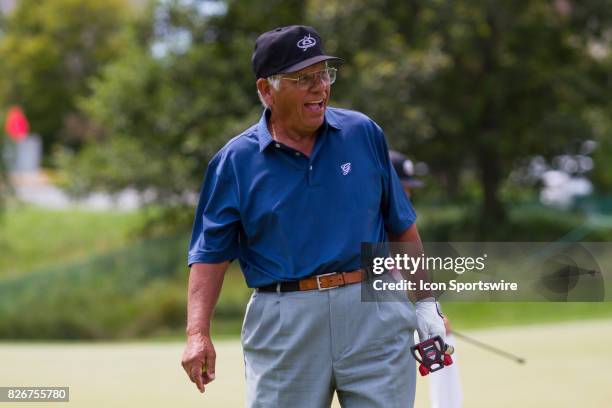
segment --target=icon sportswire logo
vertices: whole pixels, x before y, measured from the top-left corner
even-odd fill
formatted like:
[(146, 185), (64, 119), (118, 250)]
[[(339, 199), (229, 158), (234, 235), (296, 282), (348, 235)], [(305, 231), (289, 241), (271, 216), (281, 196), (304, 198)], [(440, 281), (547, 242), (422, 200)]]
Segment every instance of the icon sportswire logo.
[(349, 172), (350, 174), (351, 168), (351, 163), (349, 162), (342, 164), (340, 167), (342, 171), (343, 176), (346, 176)]
[(297, 42), (297, 47), (298, 47), (304, 51), (308, 50), (307, 49), (316, 45), (316, 39), (312, 37), (309, 33), (308, 35), (303, 37), (302, 39)]

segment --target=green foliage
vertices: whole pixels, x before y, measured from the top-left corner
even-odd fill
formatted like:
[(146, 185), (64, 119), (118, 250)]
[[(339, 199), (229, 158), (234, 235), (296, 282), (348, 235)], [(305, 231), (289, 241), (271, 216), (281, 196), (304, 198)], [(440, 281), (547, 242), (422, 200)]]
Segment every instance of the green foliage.
[[(326, 37), (334, 39), (332, 51), (348, 59), (348, 65), (342, 72), (336, 92), (345, 103), (371, 114), (384, 127), (393, 146), (429, 163), (442, 188), (452, 193), (461, 188), (459, 174), (462, 169), (477, 169), (482, 192), (482, 220), (485, 225), (506, 218), (499, 190), (518, 159), (536, 154), (548, 157), (561, 153), (577, 141), (592, 138), (594, 124), (588, 120), (587, 113), (590, 108), (603, 105), (611, 92), (609, 78), (610, 59), (598, 58), (589, 52), (594, 41), (606, 42), (601, 27), (610, 27), (612, 20), (600, 1), (570, 3), (571, 12), (565, 12), (558, 2), (546, 1), (493, 2), (488, 0), (472, 1), (388, 1), (344, 2), (315, 1), (311, 3), (310, 16)], [(611, 137), (607, 126), (607, 139)]]
[(256, 94), (255, 79), (251, 71), (250, 56), (255, 36), (265, 28), (300, 20), (302, 2), (260, 2), (228, 2), (226, 14), (207, 16), (198, 12), (195, 4), (169, 2), (159, 5), (158, 13), (167, 16), (163, 21), (149, 21), (150, 25), (161, 24), (170, 32), (182, 31), (189, 34), (191, 45), (185, 51), (172, 49), (164, 56), (153, 57), (149, 49), (153, 41), (170, 41), (162, 35), (141, 42), (133, 39), (120, 57), (104, 69), (101, 77), (91, 82), (93, 94), (80, 102), (81, 112), (95, 123), (95, 129), (101, 129), (103, 136), (77, 154), (64, 150), (56, 154), (57, 163), (64, 172), (66, 185), (76, 193), (98, 188), (114, 192), (129, 186), (141, 191), (148, 190), (152, 201), (173, 205), (190, 201), (184, 193), (198, 190), (208, 160), (228, 139), (251, 125), (261, 112)]
[[(5, 162), (0, 157), (0, 230), (3, 220), (4, 211), (5, 203), (6, 199), (9, 194), (10, 190), (10, 186), (7, 172), (5, 166)], [(4, 151), (3, 150), (4, 141), (0, 136), (0, 152)]]
[[(0, 42), (3, 77), (14, 79), (0, 84), (1, 103), (24, 102), (36, 129), (49, 129), (46, 139), (73, 134), (86, 145), (64, 139), (54, 152), (55, 163), (64, 171), (63, 184), (77, 195), (93, 190), (117, 191), (130, 186), (146, 194), (147, 200), (173, 206), (191, 203), (201, 183), (206, 163), (222, 144), (254, 122), (260, 113), (249, 59), (256, 35), (278, 25), (305, 23), (315, 25), (326, 40), (326, 50), (347, 60), (334, 87), (334, 104), (362, 110), (382, 125), (393, 147), (429, 164), (433, 176), (428, 182), (453, 201), (479, 201), (481, 229), (507, 220), (511, 193), (526, 194), (506, 186), (511, 170), (535, 154), (548, 157), (569, 151), (588, 138), (598, 142), (592, 176), (599, 194), (608, 192), (612, 186), (609, 156), (612, 137), (609, 107), (611, 55), (608, 36), (612, 14), (601, 0), (574, 2), (538, 0), (499, 3), (488, 0), (466, 1), (379, 0), (361, 1), (269, 1), (257, 0), (218, 2), (220, 13), (203, 14), (200, 2), (164, 1), (145, 9), (138, 18), (125, 17), (126, 6), (119, 0), (110, 2), (69, 0), (33, 2), (23, 1), (6, 23), (6, 34)], [(152, 53), (160, 43), (166, 45), (166, 53)]]
[(20, 0), (5, 22), (5, 34), (0, 40), (0, 76), (4, 79), (0, 84), (0, 106), (18, 104), (22, 106), (31, 123), (32, 132), (41, 133), (47, 150), (59, 141), (75, 143), (83, 128), (88, 126), (86, 120), (76, 114), (75, 103), (77, 98), (88, 94), (87, 81), (90, 77), (95, 76), (103, 65), (113, 60), (124, 46), (121, 32), (129, 13), (127, 2), (123, 0)]
[(593, 154), (594, 168), (590, 175), (592, 181), (598, 194), (610, 194), (612, 191), (612, 160), (609, 159), (612, 157), (612, 119), (610, 115), (610, 109), (612, 109), (612, 105), (609, 104), (600, 109), (594, 109), (589, 112), (589, 116), (594, 128), (594, 141), (598, 144)]
[[(549, 209), (536, 205), (515, 206), (510, 209), (507, 222), (503, 224), (498, 224), (487, 232), (487, 240), (505, 242), (553, 242), (562, 238), (568, 234), (578, 234), (577, 240), (589, 242), (603, 242), (612, 240), (612, 230), (605, 226), (592, 225), (586, 214)], [(483, 234), (480, 230), (480, 214), (474, 206), (448, 206), (422, 205), (423, 209), (418, 211), (420, 235), (424, 241), (437, 242), (455, 241), (478, 242)]]
[[(367, 112), (385, 128), (392, 146), (428, 163), (435, 178), (431, 182), (453, 199), (468, 198), (480, 200), (482, 227), (508, 218), (501, 190), (515, 164), (535, 154), (550, 157), (567, 151), (579, 142), (600, 135), (601, 140), (611, 140), (609, 123), (597, 119), (594, 111), (606, 112), (610, 90), (609, 73), (612, 59), (593, 52), (593, 44), (606, 44), (605, 27), (610, 27), (611, 16), (598, 0), (570, 4), (570, 13), (559, 2), (541, 1), (497, 2), (487, 1), (401, 1), (397, 0), (287, 2), (229, 1), (224, 12), (207, 16), (198, 11), (196, 3), (173, 1), (160, 4), (146, 24), (165, 28), (151, 37), (132, 40), (120, 57), (109, 64), (92, 84), (93, 93), (80, 101), (81, 113), (92, 121), (102, 137), (78, 155), (58, 154), (59, 162), (68, 175), (66, 179), (75, 191), (99, 188), (114, 191), (129, 186), (143, 190), (151, 186), (156, 202), (185, 202), (184, 191), (197, 191), (206, 162), (223, 143), (256, 120), (259, 109), (249, 60), (256, 35), (272, 27), (299, 22), (315, 25), (326, 40), (326, 50), (347, 60), (334, 87), (334, 103)], [(170, 49), (163, 57), (151, 57), (151, 42), (169, 40), (168, 33), (188, 33), (189, 46)], [(598, 184), (609, 186), (604, 167), (596, 164)], [(473, 193), (471, 183), (481, 190)], [(607, 154), (602, 141), (602, 155)]]

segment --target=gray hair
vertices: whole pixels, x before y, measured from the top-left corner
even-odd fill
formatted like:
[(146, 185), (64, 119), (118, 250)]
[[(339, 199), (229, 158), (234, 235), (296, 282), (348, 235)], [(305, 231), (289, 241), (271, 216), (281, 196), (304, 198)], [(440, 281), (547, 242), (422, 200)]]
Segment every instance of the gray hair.
[[(280, 82), (281, 80), (280, 75), (273, 75), (269, 77), (268, 76), (267, 80), (270, 85), (273, 89), (278, 91), (280, 88)], [(269, 107), (265, 101), (262, 94), (261, 93), (258, 88), (257, 92), (259, 99), (264, 108), (268, 109)]]

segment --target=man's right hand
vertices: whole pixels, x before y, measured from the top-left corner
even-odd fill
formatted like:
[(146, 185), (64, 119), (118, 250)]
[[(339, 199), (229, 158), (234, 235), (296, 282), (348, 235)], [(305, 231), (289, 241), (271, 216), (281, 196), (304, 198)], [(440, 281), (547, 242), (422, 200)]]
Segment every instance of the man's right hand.
[(216, 353), (212, 342), (209, 336), (198, 333), (188, 335), (187, 342), (182, 359), (182, 365), (191, 381), (195, 383), (199, 391), (203, 393), (206, 385), (215, 379), (215, 369)]

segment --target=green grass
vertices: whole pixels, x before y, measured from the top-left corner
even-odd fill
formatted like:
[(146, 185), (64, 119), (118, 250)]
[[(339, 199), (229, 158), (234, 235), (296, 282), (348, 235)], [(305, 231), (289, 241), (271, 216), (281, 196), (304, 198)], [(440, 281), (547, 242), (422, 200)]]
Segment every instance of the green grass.
[(551, 322), (560, 322), (572, 320), (587, 320), (607, 318), (612, 318), (612, 302), (571, 302), (567, 303), (557, 302), (515, 302), (509, 303), (505, 302), (489, 303), (463, 302), (450, 302), (442, 305), (443, 312), (447, 315), (452, 326), (459, 331), (466, 328), (478, 328), (500, 326), (511, 326)]
[(12, 276), (53, 265), (71, 262), (122, 247), (134, 240), (133, 232), (141, 226), (146, 216), (139, 212), (98, 212), (71, 210), (52, 211), (29, 206), (9, 208), (4, 212), (0, 221), (0, 277)]

